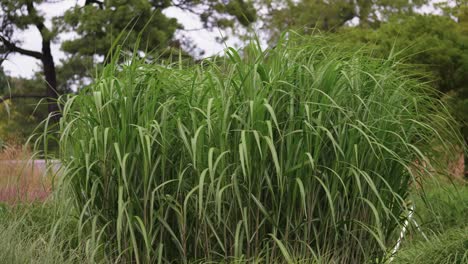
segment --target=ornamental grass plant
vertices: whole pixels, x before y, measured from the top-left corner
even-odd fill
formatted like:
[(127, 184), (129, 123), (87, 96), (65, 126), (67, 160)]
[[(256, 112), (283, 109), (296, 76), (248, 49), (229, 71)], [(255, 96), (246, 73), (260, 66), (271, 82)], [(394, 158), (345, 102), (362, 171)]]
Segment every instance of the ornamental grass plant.
[(292, 33), (273, 48), (262, 50), (255, 42), (239, 52), (229, 47), (223, 57), (209, 58), (194, 66), (183, 62), (152, 63), (134, 56), (127, 57), (118, 51), (92, 84), (75, 95), (69, 95), (64, 105), (57, 136), (59, 142), (63, 185), (70, 187), (78, 215), (78, 239), (82, 241), (93, 261), (131, 263), (249, 262), (270, 263), (372, 263), (385, 261), (404, 220), (408, 191), (425, 168), (414, 169), (415, 162), (433, 165), (431, 146), (443, 151), (453, 151), (457, 142), (456, 129), (444, 106), (429, 87), (401, 69), (399, 62), (392, 57), (384, 60), (371, 58), (365, 51), (350, 51), (324, 37), (303, 38)]

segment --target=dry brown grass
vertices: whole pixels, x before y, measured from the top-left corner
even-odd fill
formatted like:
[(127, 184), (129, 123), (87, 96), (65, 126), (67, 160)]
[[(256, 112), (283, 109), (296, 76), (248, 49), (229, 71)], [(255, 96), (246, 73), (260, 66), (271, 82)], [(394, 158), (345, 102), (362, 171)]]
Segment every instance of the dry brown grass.
[(19, 144), (10, 143), (0, 150), (0, 202), (12, 204), (20, 202), (25, 202), (42, 201), (47, 197), (51, 189), (51, 181), (44, 168), (44, 166), (39, 166), (31, 159), (32, 155), (31, 151), (23, 147)]

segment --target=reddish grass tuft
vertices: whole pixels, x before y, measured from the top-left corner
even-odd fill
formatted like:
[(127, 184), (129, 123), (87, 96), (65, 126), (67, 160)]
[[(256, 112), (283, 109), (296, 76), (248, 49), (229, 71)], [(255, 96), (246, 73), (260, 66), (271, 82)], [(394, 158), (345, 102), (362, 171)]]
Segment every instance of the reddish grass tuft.
[(27, 148), (25, 148), (18, 144), (9, 144), (0, 151), (0, 202), (11, 204), (39, 201), (45, 200), (51, 191), (51, 182), (50, 177), (48, 177), (43, 164), (39, 164), (35, 161), (31, 160), (32, 154)]

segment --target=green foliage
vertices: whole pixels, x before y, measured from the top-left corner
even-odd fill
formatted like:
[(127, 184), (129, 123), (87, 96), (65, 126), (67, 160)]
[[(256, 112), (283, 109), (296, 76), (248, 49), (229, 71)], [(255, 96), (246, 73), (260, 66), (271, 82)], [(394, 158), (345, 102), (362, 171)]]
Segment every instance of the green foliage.
[[(173, 7), (199, 15), (204, 27), (208, 29), (219, 28), (229, 28), (234, 29), (240, 25), (245, 27), (256, 19), (256, 12), (251, 2), (242, 0), (233, 0), (221, 2), (208, 0), (191, 0), (175, 3), (171, 1), (163, 0), (142, 1), (138, 0), (123, 1), (114, 0), (103, 2), (102, 8), (98, 5), (76, 6), (66, 12), (62, 18), (55, 20), (61, 24), (60, 30), (67, 32), (73, 32), (80, 37), (70, 40), (63, 41), (61, 48), (70, 55), (67, 60), (62, 61), (63, 65), (58, 71), (61, 86), (82, 87), (86, 80), (94, 75), (93, 63), (99, 65), (106, 56), (119, 35), (122, 35), (123, 50), (131, 52), (138, 38), (141, 43), (139, 49), (147, 55), (157, 53), (161, 55), (148, 59), (159, 59), (170, 55), (175, 48), (177, 54), (181, 49), (186, 55), (198, 48), (183, 38), (178, 40), (174, 40), (174, 34), (177, 29), (183, 29), (176, 19), (167, 17), (162, 10)], [(96, 57), (101, 58), (96, 61)]]
[(70, 199), (58, 199), (55, 201), (49, 201), (43, 204), (34, 204), (0, 205), (0, 235), (3, 239), (0, 243), (0, 257), (4, 263), (18, 264), (23, 263), (60, 264), (63, 263), (91, 263), (86, 261), (84, 250), (77, 245), (76, 232), (73, 228), (75, 219), (70, 210)]
[(151, 1), (138, 1), (105, 1), (105, 8), (101, 10), (98, 7), (89, 5), (85, 6), (76, 6), (64, 14), (64, 21), (81, 37), (71, 40), (67, 40), (62, 43), (62, 49), (67, 52), (72, 54), (87, 55), (96, 55), (106, 56), (117, 36), (121, 33), (127, 38), (128, 43), (132, 45), (148, 23), (147, 27), (144, 31), (142, 42), (147, 45), (149, 49), (162, 49), (167, 47), (175, 31), (179, 26), (176, 19), (166, 17), (160, 10), (154, 10)]
[(256, 11), (253, 6), (253, 3), (250, 1), (237, 0), (233, 1), (229, 1), (229, 3), (225, 5), (225, 12), (237, 18), (241, 25), (246, 26), (250, 25), (250, 23), (254, 22), (256, 19)]
[(177, 4), (167, 0), (159, 1), (143, 1), (139, 0), (123, 1), (105, 1), (102, 9), (91, 5), (83, 7), (77, 6), (65, 13), (64, 21), (68, 27), (81, 37), (63, 42), (62, 49), (70, 54), (89, 55), (96, 55), (106, 56), (117, 36), (122, 33), (131, 50), (140, 33), (141, 35), (142, 50), (147, 51), (162, 50), (173, 44), (173, 37), (175, 30), (183, 28), (175, 18), (169, 18), (161, 11), (172, 6), (176, 6), (183, 10), (199, 14), (205, 27), (211, 29), (217, 27), (234, 27), (237, 20), (242, 26), (247, 26), (256, 19), (256, 13), (251, 2), (240, 0), (225, 1), (221, 3), (209, 0), (201, 1), (183, 1)]
[[(6, 141), (13, 140), (17, 142), (25, 142), (34, 130), (48, 115), (47, 103), (36, 98), (16, 98), (12, 100), (7, 100), (0, 104), (0, 138)], [(8, 83), (9, 88), (0, 97), (9, 95), (10, 93), (17, 95), (43, 94), (45, 89), (42, 85), (42, 81), (37, 76), (35, 79), (9, 78)]]
[[(13, 42), (20, 42), (20, 40), (14, 38), (14, 32), (18, 30), (25, 30), (29, 27), (33, 26), (38, 23), (45, 23), (45, 18), (42, 13), (37, 11), (34, 6), (44, 3), (51, 2), (50, 0), (3, 0), (0, 4), (0, 8), (3, 14), (0, 23), (0, 35), (8, 39), (12, 38)], [(50, 40), (56, 37), (58, 33), (58, 28), (54, 26), (50, 30), (46, 28), (43, 28), (46, 38)]]
[(114, 59), (90, 87), (67, 99), (59, 126), (60, 160), (64, 166), (63, 181), (72, 188), (77, 209), (81, 212), (79, 224), (80, 242), (95, 246), (94, 260), (146, 263), (235, 260), (248, 261), (258, 260), (269, 263), (302, 260), (343, 263), (361, 263), (365, 261), (383, 261), (388, 245), (394, 244), (394, 232), (399, 226), (412, 179), (410, 168), (415, 160), (428, 160), (428, 146), (435, 143), (452, 151), (452, 140), (457, 141), (451, 120), (438, 100), (431, 96), (428, 87), (397, 71), (397, 61), (372, 59), (359, 52), (350, 52), (331, 44), (330, 39), (291, 37), (289, 41), (279, 42), (276, 48), (260, 51), (254, 43), (243, 51), (244, 57), (232, 49), (228, 49), (225, 58), (215, 58), (193, 67), (175, 64), (158, 65), (144, 63), (134, 56), (129, 64), (119, 65)]
[(274, 38), (278, 37), (280, 32), (291, 29), (310, 34), (319, 30), (331, 31), (335, 31), (357, 17), (359, 21), (359, 26), (365, 28), (378, 28), (381, 22), (387, 20), (392, 14), (412, 14), (415, 8), (420, 7), (430, 1), (426, 0), (397, 0), (392, 1), (384, 0), (365, 1), (331, 0), (324, 0), (314, 1), (304, 0), (300, 1), (278, 0), (261, 0), (261, 7), (267, 9), (266, 16), (262, 19), (265, 23), (264, 27), (268, 30), (269, 34)]
[[(344, 29), (340, 32), (343, 42), (356, 47), (356, 43), (369, 44), (373, 46), (373, 56), (380, 57), (397, 56), (402, 59), (408, 64), (412, 64), (414, 69), (422, 73), (422, 77), (438, 90), (450, 96), (445, 99), (452, 113), (458, 120), (466, 142), (468, 138), (468, 31), (467, 24), (456, 22), (448, 17), (429, 15), (418, 15), (414, 16), (395, 17), (376, 30), (353, 28)], [(391, 54), (395, 52), (399, 54)]]
[[(45, 56), (44, 51), (51, 41), (57, 41), (57, 36), (61, 33), (72, 32), (79, 37), (62, 42), (62, 49), (69, 55), (67, 59), (60, 62), (64, 65), (57, 69), (57, 77), (54, 72), (49, 72), (49, 79), (58, 79), (58, 86), (52, 85), (61, 93), (70, 92), (70, 87), (82, 86), (85, 82), (84, 77), (91, 77), (94, 70), (95, 59), (106, 55), (119, 34), (125, 39), (124, 43), (129, 43), (131, 51), (136, 40), (140, 34), (142, 45), (141, 50), (147, 52), (162, 51), (169, 47), (188, 49), (193, 48), (187, 40), (173, 40), (175, 31), (182, 28), (175, 18), (169, 18), (162, 11), (172, 6), (182, 10), (198, 14), (204, 23), (204, 27), (211, 29), (218, 27), (225, 28), (230, 27), (247, 26), (256, 19), (256, 13), (251, 1), (237, 0), (220, 2), (208, 0), (181, 1), (177, 3), (166, 0), (130, 0), (88, 1), (92, 4), (76, 5), (62, 15), (52, 18), (52, 27), (47, 27), (45, 12), (41, 12), (41, 4), (57, 2), (53, 0), (4, 0), (0, 5), (2, 16), (0, 20), (0, 55), (7, 56), (11, 53), (17, 53), (44, 61)], [(18, 33), (32, 27), (41, 32), (42, 42), (42, 52), (22, 49), (21, 45), (22, 41)]]
[[(412, 198), (415, 204), (415, 219), (420, 227), (419, 231), (414, 224), (403, 241), (403, 246), (397, 254), (395, 258), (395, 263), (451, 263), (468, 263), (468, 229), (466, 224), (468, 220), (468, 185), (463, 181), (447, 182), (447, 178), (437, 177), (428, 181), (424, 181), (423, 188), (419, 188), (413, 191)], [(426, 236), (425, 238), (421, 232)]]
[(468, 220), (468, 185), (461, 183), (445, 184), (434, 182), (434, 183), (426, 185), (419, 195), (415, 195), (416, 211), (416, 218), (423, 231), (428, 234), (439, 234), (450, 229), (462, 229), (465, 227)]
[(398, 51), (400, 58), (404, 58), (407, 63), (412, 64), (429, 73), (431, 77), (435, 79), (435, 86), (442, 92), (447, 92), (453, 90), (458, 90), (466, 87), (468, 82), (468, 76), (465, 74), (468, 70), (468, 35), (463, 34), (461, 26), (450, 18), (446, 17), (431, 15), (419, 15), (415, 16), (397, 17), (384, 24), (378, 30), (355, 29), (351, 28), (345, 29), (343, 38), (353, 42), (357, 41), (372, 44), (374, 55), (381, 57), (387, 57), (392, 52)]
[(71, 92), (72, 89), (77, 90), (85, 86), (89, 82), (89, 78), (95, 75), (95, 73), (100, 65), (96, 65), (92, 57), (86, 56), (81, 56), (77, 55), (61, 60), (61, 64), (57, 68), (57, 78), (59, 85), (58, 89), (65, 92)]
[(468, 263), (468, 229), (465, 225), (465, 227), (451, 229), (439, 236), (433, 237), (428, 241), (425, 242), (419, 241), (399, 252), (395, 259), (394, 263), (399, 264), (425, 263), (426, 264), (461, 264)]

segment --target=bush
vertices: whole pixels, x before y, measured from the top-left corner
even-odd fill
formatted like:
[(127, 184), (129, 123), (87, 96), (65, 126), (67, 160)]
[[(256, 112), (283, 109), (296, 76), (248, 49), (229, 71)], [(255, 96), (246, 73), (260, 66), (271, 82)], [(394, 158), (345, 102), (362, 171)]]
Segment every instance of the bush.
[(116, 261), (154, 262), (231, 261), (293, 262), (299, 260), (322, 261), (326, 263), (361, 263), (365, 261), (383, 261), (387, 247), (394, 244), (394, 234), (399, 225), (412, 176), (410, 172), (415, 160), (428, 160), (426, 147), (435, 144), (450, 148), (453, 131), (452, 122), (441, 103), (430, 95), (431, 90), (416, 80), (395, 70), (396, 61), (371, 59), (360, 52), (349, 52), (320, 38), (306, 39), (291, 36), (289, 41), (280, 41), (275, 48), (262, 51), (254, 44), (245, 49), (242, 56), (236, 50), (228, 49), (225, 58), (212, 58), (190, 68), (176, 62), (163, 65), (145, 63), (134, 57), (123, 66), (111, 61), (93, 85), (68, 99), (64, 106), (59, 135), (60, 154), (65, 182), (73, 189), (76, 206), (81, 213), (79, 227), (82, 241), (94, 247), (97, 260), (108, 259)]

